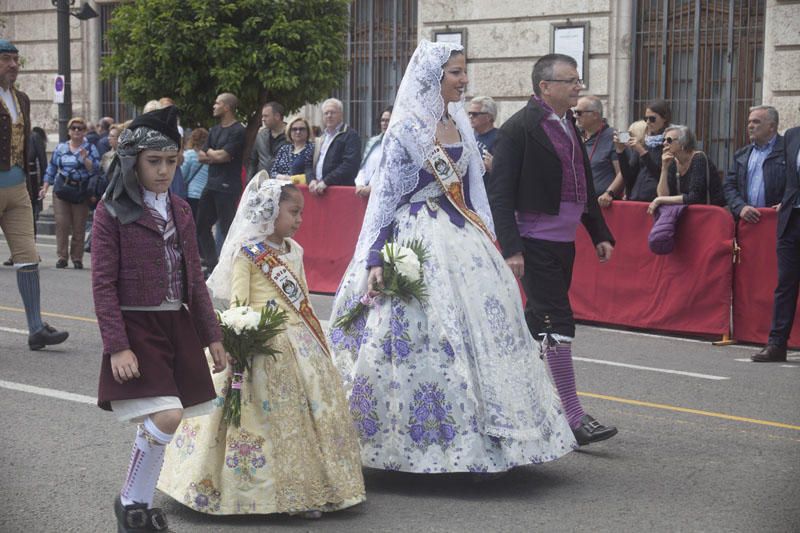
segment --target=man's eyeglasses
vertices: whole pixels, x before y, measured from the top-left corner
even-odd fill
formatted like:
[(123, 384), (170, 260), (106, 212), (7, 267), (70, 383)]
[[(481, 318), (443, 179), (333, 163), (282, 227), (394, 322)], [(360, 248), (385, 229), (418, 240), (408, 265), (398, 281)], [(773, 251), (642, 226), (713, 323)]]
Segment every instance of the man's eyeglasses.
[(469, 112), (467, 113), (470, 118), (474, 118), (478, 116), (488, 114), (488, 112)]
[(658, 118), (658, 117), (654, 115), (644, 116), (644, 120), (651, 123), (655, 123)]
[(592, 110), (579, 110), (575, 109), (577, 110), (573, 110), (573, 114), (578, 117), (582, 116), (582, 114), (587, 113), (595, 113), (598, 111)]
[(579, 85), (583, 86), (584, 84), (584, 80), (580, 78), (573, 78), (565, 80), (559, 79), (547, 79), (542, 81), (564, 83), (572, 85)]
[(70, 130), (75, 131), (84, 131), (86, 128), (82, 126), (72, 126), (71, 125)]

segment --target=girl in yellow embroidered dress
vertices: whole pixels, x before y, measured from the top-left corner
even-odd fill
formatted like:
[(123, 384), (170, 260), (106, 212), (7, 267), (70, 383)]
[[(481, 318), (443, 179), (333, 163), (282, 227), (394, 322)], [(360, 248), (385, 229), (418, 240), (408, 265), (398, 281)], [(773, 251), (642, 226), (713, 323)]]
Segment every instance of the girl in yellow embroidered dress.
[(340, 377), (326, 350), (283, 290), (247, 252), (256, 246), (273, 251), (299, 282), (306, 298), (308, 294), (302, 259), (303, 250), (291, 237), (299, 228), (304, 197), (293, 185), (266, 179), (261, 174), (252, 180), (243, 197), (215, 274), (208, 281), (215, 297), (226, 296), (232, 303), (237, 299), (259, 309), (265, 305), (277, 305), (290, 315), (285, 330), (271, 341), (279, 351), (277, 358), (256, 355), (251, 373), (245, 376), (242, 386), (241, 428), (229, 427), (222, 419), (223, 400), (231, 380), (229, 372), (217, 375), (215, 382), (218, 396), (213, 414), (185, 420), (168, 449), (158, 488), (193, 510), (211, 514), (291, 513), (317, 519), (323, 511), (339, 510), (365, 501), (365, 493), (357, 438), (347, 405)]

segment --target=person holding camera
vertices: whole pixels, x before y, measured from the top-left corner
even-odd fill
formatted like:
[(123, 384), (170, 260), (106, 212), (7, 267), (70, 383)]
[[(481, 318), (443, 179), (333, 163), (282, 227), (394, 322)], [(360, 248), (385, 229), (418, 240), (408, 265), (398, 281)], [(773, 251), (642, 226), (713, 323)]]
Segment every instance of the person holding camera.
[(86, 140), (87, 125), (83, 118), (75, 117), (68, 122), (69, 140), (59, 144), (53, 154), (47, 169), (39, 198), (43, 199), (52, 185), (54, 190), (53, 203), (55, 215), (57, 250), (58, 258), (56, 268), (67, 268), (69, 255), (75, 269), (83, 269), (85, 227), (89, 212), (87, 201), (90, 195), (90, 178), (100, 170), (100, 158), (96, 147)]

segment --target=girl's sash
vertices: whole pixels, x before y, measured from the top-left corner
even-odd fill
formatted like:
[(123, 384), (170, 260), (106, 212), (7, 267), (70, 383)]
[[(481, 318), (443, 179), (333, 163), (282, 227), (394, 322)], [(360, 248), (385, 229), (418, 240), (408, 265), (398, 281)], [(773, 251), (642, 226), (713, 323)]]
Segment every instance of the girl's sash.
[(451, 159), (441, 145), (437, 142), (434, 146), (434, 150), (428, 161), (430, 163), (434, 176), (441, 186), (446, 196), (458, 211), (469, 221), (488, 236), (490, 240), (494, 240), (490, 232), (483, 222), (479, 215), (469, 208), (465, 201), (462, 181)]
[(298, 278), (273, 249), (263, 243), (256, 243), (242, 246), (242, 248), (248, 258), (261, 270), (265, 277), (278, 291), (284, 301), (297, 313), (326, 354), (330, 357), (330, 354), (321, 325), (310, 305), (308, 296)]

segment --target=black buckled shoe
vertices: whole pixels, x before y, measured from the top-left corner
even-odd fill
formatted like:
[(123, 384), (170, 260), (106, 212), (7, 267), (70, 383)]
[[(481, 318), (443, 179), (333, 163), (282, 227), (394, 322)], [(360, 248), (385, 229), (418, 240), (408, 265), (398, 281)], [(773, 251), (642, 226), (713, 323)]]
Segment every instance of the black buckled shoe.
[(44, 323), (42, 328), (38, 331), (30, 335), (28, 339), (29, 349), (34, 350), (40, 350), (49, 345), (56, 345), (65, 341), (68, 337), (69, 333), (65, 331), (59, 331), (48, 324)]
[(586, 445), (595, 442), (603, 441), (612, 437), (618, 433), (617, 428), (612, 426), (607, 427), (602, 425), (589, 415), (585, 414), (581, 419), (581, 426), (573, 430), (574, 435), (579, 445)]
[(133, 533), (147, 531), (152, 531), (150, 517), (146, 503), (135, 503), (126, 506), (122, 504), (121, 499), (118, 495), (114, 503), (114, 510), (118, 525), (117, 529), (118, 533)]
[(148, 513), (150, 531), (162, 531), (168, 533), (172, 531), (168, 527), (167, 519), (165, 514), (162, 509), (158, 508), (152, 508), (147, 511)]

